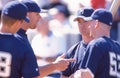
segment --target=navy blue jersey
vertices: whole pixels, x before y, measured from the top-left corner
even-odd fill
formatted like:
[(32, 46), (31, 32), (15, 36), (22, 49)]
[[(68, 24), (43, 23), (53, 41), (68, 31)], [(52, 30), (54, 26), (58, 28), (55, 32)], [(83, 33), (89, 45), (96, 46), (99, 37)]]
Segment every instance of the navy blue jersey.
[(31, 49), (32, 51), (32, 49), (27, 37), (26, 31), (21, 28), (22, 29), (18, 29), (20, 30), (16, 33), (19, 35), (20, 35), (20, 37), (24, 40), (22, 41), (26, 41), (25, 42)]
[(114, 41), (107, 37), (103, 37), (99, 38), (95, 40), (91, 41), (87, 47), (86, 51), (86, 55), (85, 56), (82, 64), (82, 68), (89, 68), (93, 74), (94, 76), (94, 78), (120, 78), (120, 45)]
[(3, 34), (0, 34), (0, 77), (2, 77), (3, 78), (8, 76), (10, 78), (22, 78), (20, 77), (27, 78), (31, 78), (35, 77), (39, 75), (39, 72), (37, 64), (35, 55), (34, 55), (33, 51), (30, 51), (32, 50), (27, 48), (29, 47), (27, 47), (25, 42), (16, 34), (17, 35), (8, 34), (10, 35), (6, 34), (7, 35)]
[(80, 65), (82, 59), (83, 59), (85, 52), (86, 47), (87, 45), (81, 41), (81, 42), (78, 43), (71, 47), (66, 54), (66, 58), (69, 59), (70, 58), (74, 58), (77, 60), (75, 62), (71, 62), (68, 68), (64, 71), (62, 71), (62, 75), (67, 76), (68, 76), (72, 75), (75, 71), (79, 69), (79, 65)]

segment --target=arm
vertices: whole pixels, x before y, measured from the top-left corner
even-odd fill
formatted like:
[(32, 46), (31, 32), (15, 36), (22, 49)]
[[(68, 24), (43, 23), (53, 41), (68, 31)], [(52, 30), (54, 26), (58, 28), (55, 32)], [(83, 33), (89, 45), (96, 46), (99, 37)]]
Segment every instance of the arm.
[(55, 68), (56, 64), (52, 63), (49, 64), (44, 66), (39, 67), (40, 69), (40, 78), (45, 77), (43, 76), (47, 76), (47, 75), (52, 73), (52, 71), (56, 70), (56, 66)]
[[(57, 70), (63, 71), (64, 70), (68, 67), (69, 63), (70, 62), (74, 62), (76, 60), (74, 59), (64, 59), (65, 55), (64, 54), (60, 56), (54, 61), (56, 62), (53, 62), (47, 65), (40, 67), (40, 74), (39, 78), (41, 78), (51, 73), (52, 71)], [(47, 71), (46, 72), (46, 70), (47, 70)]]
[(52, 62), (56, 60), (57, 59), (57, 55), (56, 57), (48, 57), (44, 58), (36, 55), (36, 57), (39, 61), (40, 58), (40, 60), (44, 60), (48, 62)]

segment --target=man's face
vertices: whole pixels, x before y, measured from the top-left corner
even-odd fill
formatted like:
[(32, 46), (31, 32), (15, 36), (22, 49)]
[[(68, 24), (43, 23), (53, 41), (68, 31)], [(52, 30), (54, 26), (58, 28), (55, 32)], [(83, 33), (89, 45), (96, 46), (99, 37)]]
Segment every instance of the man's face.
[(37, 25), (38, 22), (41, 18), (40, 14), (36, 12), (29, 12), (29, 15), (30, 21), (29, 25), (28, 25), (30, 29), (35, 29)]
[(79, 19), (77, 20), (80, 33), (83, 35), (89, 36), (90, 32), (88, 27), (90, 23), (90, 21), (84, 21), (83, 19)]

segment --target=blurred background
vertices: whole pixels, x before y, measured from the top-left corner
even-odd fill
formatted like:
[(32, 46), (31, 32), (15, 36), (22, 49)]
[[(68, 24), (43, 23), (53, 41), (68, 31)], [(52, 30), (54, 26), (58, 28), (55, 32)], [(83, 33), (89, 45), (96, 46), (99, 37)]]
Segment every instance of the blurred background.
[[(74, 44), (81, 40), (81, 36), (77, 26), (77, 23), (73, 21), (76, 15), (77, 15), (77, 11), (81, 8), (86, 7), (91, 7), (95, 9), (100, 8), (102, 8), (109, 9), (111, 5), (113, 0), (32, 0), (35, 1), (42, 9), (47, 10), (48, 10), (48, 13), (40, 13), (40, 15), (44, 17), (46, 15), (47, 15), (49, 27), (49, 29), (55, 33), (55, 35), (59, 35), (58, 36), (62, 35), (65, 39), (65, 41), (63, 42), (67, 43), (63, 45), (66, 45), (66, 51)], [(119, 24), (120, 20), (120, 8), (119, 8), (114, 17), (113, 25), (111, 31), (111, 38), (120, 42), (120, 28)], [(28, 36), (28, 38), (30, 42), (31, 43), (36, 34), (38, 34), (37, 28), (33, 30), (29, 29), (27, 32)], [(12, 1), (14, 0), (0, 0), (0, 10), (2, 10), (2, 9), (7, 2)], [(18, 0), (21, 1), (23, 0)]]
[[(113, 0), (33, 0), (43, 9), (48, 10), (48, 13), (47, 13), (49, 20), (49, 26), (50, 30), (55, 31), (53, 32), (57, 35), (63, 35), (65, 37), (66, 41), (66, 50), (68, 50), (72, 45), (81, 40), (81, 36), (77, 27), (76, 21), (75, 23), (73, 20), (76, 15), (77, 15), (77, 11), (81, 8), (86, 7), (91, 7), (95, 9), (100, 8), (104, 8), (109, 9)], [(120, 20), (120, 8), (119, 8), (115, 16), (114, 17), (113, 25), (114, 25), (111, 30), (111, 38), (120, 42), (120, 28), (119, 24)], [(36, 34), (37, 34), (36, 29), (34, 30), (30, 30), (27, 32), (30, 43), (32, 42), (32, 40)], [(12, 1), (14, 0), (0, 0), (0, 11), (2, 8), (7, 2)], [(41, 13), (41, 16), (44, 16), (45, 14), (46, 13)], [(18, 0), (21, 1), (23, 0)]]
[[(54, 61), (58, 56), (68, 51), (69, 48), (73, 45), (82, 40), (81, 35), (78, 29), (77, 23), (73, 21), (76, 15), (77, 15), (77, 11), (81, 8), (87, 7), (91, 7), (95, 9), (100, 8), (104, 8), (109, 10), (110, 7), (113, 1), (114, 0), (34, 0), (40, 7), (42, 9), (45, 11), (47, 10), (47, 13), (40, 13), (40, 14), (42, 17), (41, 21), (40, 19), (36, 27), (36, 29), (29, 29), (26, 33), (30, 43), (35, 53), (36, 57), (40, 57), (38, 58), (37, 59), (39, 67)], [(120, 6), (117, 11), (115, 16), (114, 17), (113, 25), (111, 29), (111, 33), (110, 35), (113, 40), (117, 40), (120, 44)], [(0, 0), (0, 14), (1, 16), (1, 11), (5, 4), (9, 2), (14, 0)], [(60, 71), (57, 71), (57, 70), (52, 73), (60, 73)], [(47, 76), (52, 76), (54, 74), (51, 74)], [(54, 76), (58, 78), (60, 77)], [(21, 1), (23, 0), (18, 0)]]

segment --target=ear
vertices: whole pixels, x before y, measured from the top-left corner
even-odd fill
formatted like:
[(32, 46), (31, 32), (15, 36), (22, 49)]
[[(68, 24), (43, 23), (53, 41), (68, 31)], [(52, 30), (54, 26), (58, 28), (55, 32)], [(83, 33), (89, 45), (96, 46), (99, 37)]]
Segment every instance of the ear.
[(27, 11), (27, 17), (31, 16), (30, 15), (29, 11), (28, 13)]
[(94, 20), (96, 21), (95, 28), (98, 28), (99, 26), (99, 21), (98, 20)]
[(16, 22), (12, 25), (16, 25), (20, 23), (17, 19)]
[(22, 22), (23, 21), (15, 20), (17, 21), (12, 24), (15, 25), (11, 27), (21, 26), (20, 25)]
[(12, 32), (16, 33), (21, 26), (20, 23), (21, 25), (20, 21), (17, 20), (17, 21), (12, 24), (11, 29)]

